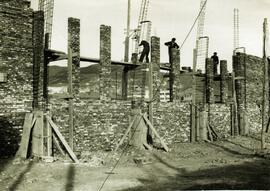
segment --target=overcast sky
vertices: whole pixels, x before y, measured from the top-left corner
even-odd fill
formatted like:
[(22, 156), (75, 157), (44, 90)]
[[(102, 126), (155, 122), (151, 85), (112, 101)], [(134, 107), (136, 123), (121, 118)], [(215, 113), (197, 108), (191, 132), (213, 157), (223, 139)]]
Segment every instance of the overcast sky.
[[(122, 60), (124, 56), (124, 30), (126, 26), (127, 4), (127, 0), (55, 0), (52, 43), (52, 49), (60, 50), (66, 52), (67, 46), (67, 17), (75, 17), (81, 19), (81, 55), (89, 57), (99, 57), (99, 27), (101, 24), (110, 25), (112, 28), (112, 60)], [(214, 51), (218, 52), (220, 59), (228, 60), (230, 69), (233, 47), (233, 9), (238, 7), (240, 18), (240, 46), (246, 47), (247, 53), (259, 56), (263, 55), (262, 54), (263, 19), (267, 17), (270, 23), (270, 0), (208, 0), (206, 8), (206, 14), (204, 35), (209, 36), (210, 40), (209, 49), (209, 57)], [(179, 45), (182, 43), (198, 13), (200, 5), (200, 0), (150, 0), (148, 19), (152, 21), (152, 34), (161, 38), (161, 62), (168, 62), (167, 49), (164, 45), (164, 42), (169, 41), (172, 37), (176, 38)], [(181, 66), (192, 66), (192, 51), (195, 46), (196, 32), (197, 26), (185, 44), (181, 51)], [(141, 0), (131, 0), (132, 7), (131, 20), (131, 28), (135, 28), (138, 21)], [(32, 0), (32, 7), (36, 9), (38, 0)]]

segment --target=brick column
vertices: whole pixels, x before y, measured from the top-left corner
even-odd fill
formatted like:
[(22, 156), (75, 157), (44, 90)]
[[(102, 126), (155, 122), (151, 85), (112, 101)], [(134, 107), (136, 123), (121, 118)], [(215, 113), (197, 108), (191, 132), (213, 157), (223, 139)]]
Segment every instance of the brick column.
[(226, 103), (227, 102), (228, 94), (228, 85), (227, 81), (228, 77), (227, 65), (227, 61), (225, 60), (221, 60), (220, 63), (220, 77), (221, 75), (220, 87), (221, 101), (222, 103)]
[(41, 109), (43, 106), (43, 76), (44, 70), (43, 66), (44, 56), (44, 44), (43, 40), (44, 32), (44, 15), (43, 11), (38, 11), (33, 13), (33, 40), (32, 38), (33, 43), (33, 108), (36, 109)]
[(170, 76), (170, 99), (171, 103), (173, 101), (179, 100), (181, 99), (180, 92), (181, 85), (180, 80), (180, 51), (177, 49), (172, 49), (172, 60)]
[(78, 98), (79, 93), (80, 89), (80, 20), (75, 18), (68, 18), (68, 53), (71, 54), (70, 56), (71, 61), (69, 62), (70, 66), (69, 67), (72, 72), (69, 76), (71, 76), (68, 78), (71, 78), (72, 84), (68, 89), (69, 93), (75, 98)]
[(213, 60), (209, 58), (206, 58), (206, 64), (205, 68), (206, 66), (205, 72), (206, 70), (206, 102), (211, 104), (215, 102), (214, 91), (213, 85), (214, 71), (214, 67)]
[(111, 82), (111, 76), (110, 78), (111, 72), (111, 27), (109, 26), (101, 25), (100, 28), (100, 74), (100, 88), (100, 100), (106, 101), (107, 100), (111, 100), (110, 94)]
[(234, 70), (236, 80), (235, 81), (235, 89), (238, 113), (238, 126), (240, 135), (244, 135), (245, 133), (245, 106), (246, 101), (245, 84), (245, 54), (238, 53), (234, 56), (233, 57), (233, 72)]
[(160, 38), (154, 36), (152, 37), (151, 38), (151, 62), (153, 69), (153, 95), (155, 96), (154, 99), (158, 102), (160, 102), (160, 88), (161, 84), (160, 73)]

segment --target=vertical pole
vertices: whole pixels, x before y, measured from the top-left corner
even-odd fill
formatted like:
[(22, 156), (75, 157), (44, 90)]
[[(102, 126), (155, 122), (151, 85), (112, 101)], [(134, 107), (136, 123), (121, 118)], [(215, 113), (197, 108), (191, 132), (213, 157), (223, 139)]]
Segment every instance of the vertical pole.
[(125, 47), (125, 54), (124, 61), (127, 62), (129, 61), (129, 42), (130, 26), (130, 20), (131, 4), (131, 0), (128, 0), (128, 4), (127, 17), (127, 25), (126, 32)]
[(269, 90), (268, 79), (269, 81), (268, 72), (268, 63), (267, 59), (268, 51), (268, 42), (269, 40), (268, 25), (266, 17), (264, 20), (263, 27), (263, 65), (264, 63), (263, 71), (264, 75), (263, 86), (263, 94), (262, 113), (262, 121), (261, 140), (261, 149), (265, 149), (265, 130), (267, 125), (268, 119), (268, 111), (269, 103), (268, 105), (269, 95)]
[[(129, 41), (130, 25), (130, 20), (131, 4), (131, 0), (128, 0), (128, 4), (127, 19), (127, 24), (125, 44), (125, 52), (124, 61), (127, 62), (129, 61)], [(126, 100), (127, 99), (128, 89), (128, 67), (124, 67), (122, 75), (122, 99)]]
[[(49, 114), (48, 105), (49, 105), (48, 88), (48, 69), (49, 65), (48, 54), (47, 56), (45, 51), (44, 56), (45, 54), (44, 61), (44, 69), (43, 86), (43, 97), (45, 101), (45, 114)], [(50, 126), (46, 117), (44, 119), (44, 127), (47, 131), (47, 156), (52, 156), (52, 130)], [(50, 35), (51, 34), (47, 33), (45, 35), (45, 50), (49, 49), (49, 43)]]
[(68, 84), (69, 102), (69, 145), (73, 151), (73, 145), (74, 127), (74, 108), (73, 95), (73, 91), (72, 74), (72, 51), (70, 47), (68, 50)]
[(197, 68), (196, 64), (197, 60), (197, 49), (193, 49), (193, 65), (192, 82), (192, 96), (191, 113), (191, 124), (190, 137), (190, 141), (192, 142), (196, 141), (196, 72)]
[(233, 114), (232, 112), (233, 118), (233, 125), (235, 125), (231, 128), (233, 128), (233, 136), (238, 136), (239, 134), (239, 127), (238, 123), (239, 125), (238, 116), (238, 108), (236, 94), (235, 76), (234, 72), (232, 72), (232, 87), (233, 103), (233, 110), (232, 108)]

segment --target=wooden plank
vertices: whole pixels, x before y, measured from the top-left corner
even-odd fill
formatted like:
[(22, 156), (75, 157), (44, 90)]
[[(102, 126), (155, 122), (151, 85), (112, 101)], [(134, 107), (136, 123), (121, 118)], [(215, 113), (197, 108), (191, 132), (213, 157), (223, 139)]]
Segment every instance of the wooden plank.
[(142, 144), (150, 151), (152, 150), (152, 147), (148, 144), (146, 142)]
[(207, 127), (209, 138), (212, 143), (213, 139), (213, 138), (211, 130), (208, 124)]
[(73, 85), (72, 74), (73, 69), (72, 54), (72, 50), (69, 46), (68, 51), (68, 90), (69, 96), (72, 98), (68, 100), (69, 104), (69, 144), (71, 149), (73, 150), (73, 146), (74, 128), (74, 120), (73, 122), (74, 114), (74, 109), (73, 92)]
[[(22, 135), (20, 147), (16, 155), (16, 156), (20, 156), (22, 158), (26, 159), (27, 157), (28, 149), (30, 138), (31, 132), (33, 125), (33, 114), (31, 113), (26, 113), (23, 128), (23, 133)], [(35, 121), (37, 119), (34, 119), (34, 123)]]
[(209, 124), (210, 129), (215, 137), (216, 138), (220, 137), (218, 135), (212, 126)]
[(119, 147), (123, 144), (124, 140), (127, 136), (130, 131), (132, 126), (133, 126), (134, 123), (136, 118), (138, 117), (136, 115), (128, 127), (125, 133), (120, 141), (116, 147), (115, 151), (117, 151)]
[(58, 128), (56, 124), (47, 116), (48, 117), (46, 117), (52, 128), (57, 136), (60, 140), (62, 144), (63, 144), (69, 155), (74, 162), (79, 163), (79, 161), (74, 153), (70, 147), (61, 133)]
[(145, 121), (155, 135), (160, 141), (166, 152), (170, 151), (169, 150), (169, 149), (158, 133), (155, 128), (154, 128), (149, 120), (148, 120), (146, 115), (144, 113), (143, 117)]
[(35, 124), (33, 128), (32, 135), (32, 155), (36, 157), (43, 157), (44, 155), (44, 139), (43, 141), (44, 136), (43, 132), (44, 130), (43, 123), (44, 125), (43, 118), (43, 112), (41, 111), (36, 111), (35, 110), (34, 115), (36, 118), (37, 119)]
[(60, 145), (60, 144), (55, 135), (52, 135), (53, 139), (53, 141), (54, 141), (57, 148), (64, 157), (65, 155), (65, 154), (63, 150)]
[(47, 118), (45, 118), (45, 122), (44, 125), (46, 130), (47, 128), (47, 156), (52, 156), (52, 130), (48, 122)]

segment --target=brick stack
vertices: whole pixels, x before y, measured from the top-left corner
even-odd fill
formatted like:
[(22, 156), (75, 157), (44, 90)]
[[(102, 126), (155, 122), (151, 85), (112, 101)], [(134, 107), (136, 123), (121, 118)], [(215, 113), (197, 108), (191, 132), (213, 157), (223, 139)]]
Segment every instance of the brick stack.
[(101, 64), (100, 73), (100, 77), (99, 81), (100, 87), (100, 100), (107, 101), (111, 100), (110, 94), (111, 88), (111, 80), (110, 76), (111, 72), (111, 27), (109, 26), (101, 25), (100, 28), (100, 66)]

